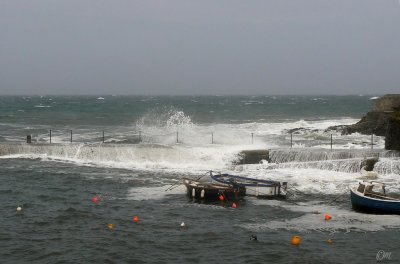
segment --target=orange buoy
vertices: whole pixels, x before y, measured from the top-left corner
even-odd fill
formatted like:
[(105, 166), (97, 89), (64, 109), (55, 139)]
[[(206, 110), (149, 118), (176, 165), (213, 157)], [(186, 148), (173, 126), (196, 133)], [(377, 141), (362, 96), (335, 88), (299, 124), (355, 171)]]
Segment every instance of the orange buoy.
[(233, 209), (237, 208), (236, 202), (235, 204), (233, 201), (232, 206)]
[(139, 217), (138, 216), (134, 216), (133, 218), (133, 222), (138, 222), (139, 221)]
[(295, 246), (299, 246), (301, 242), (301, 240), (300, 236), (293, 236), (291, 240), (291, 244)]
[(330, 238), (325, 241), (329, 244), (331, 244), (333, 242), (332, 239), (330, 239)]
[(107, 226), (109, 230), (113, 230), (113, 224), (111, 223), (110, 222)]
[(328, 214), (325, 214), (324, 219), (327, 221), (331, 220), (332, 217)]
[(221, 201), (224, 201), (224, 196), (221, 194), (219, 197), (220, 202)]
[(96, 196), (91, 199), (92, 202), (97, 204), (98, 202), (99, 204), (100, 198)]

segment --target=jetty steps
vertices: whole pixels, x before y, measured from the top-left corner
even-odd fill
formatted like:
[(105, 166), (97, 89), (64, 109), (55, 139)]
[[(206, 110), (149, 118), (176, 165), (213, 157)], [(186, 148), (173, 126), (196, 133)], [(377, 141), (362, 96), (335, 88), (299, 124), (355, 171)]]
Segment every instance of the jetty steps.
[(305, 169), (312, 168), (316, 169), (336, 171), (352, 173), (360, 172), (361, 170), (372, 171), (372, 170), (382, 174), (400, 174), (400, 152), (396, 151), (380, 149), (324, 149), (306, 148), (302, 149), (298, 148), (291, 148), (287, 149), (251, 150), (245, 150), (240, 152), (234, 164), (239, 165), (263, 163), (267, 169), (289, 168), (292, 169)]

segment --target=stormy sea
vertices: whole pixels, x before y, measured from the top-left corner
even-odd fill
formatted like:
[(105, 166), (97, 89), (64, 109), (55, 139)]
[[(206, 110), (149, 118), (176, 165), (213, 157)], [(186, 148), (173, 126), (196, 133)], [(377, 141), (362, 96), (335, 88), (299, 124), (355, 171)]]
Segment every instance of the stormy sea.
[[(400, 161), (399, 156), (384, 150), (384, 137), (358, 134), (343, 135), (330, 127), (354, 124), (373, 107), (372, 96), (120, 96), (0, 96), (0, 197), (1, 201), (0, 236), (0, 263), (344, 263), (400, 263), (400, 216), (367, 214), (354, 211), (351, 206), (349, 189), (362, 179), (369, 179), (361, 171), (363, 161), (370, 156), (379, 157), (374, 169), (379, 175), (372, 178), (386, 183), (388, 192), (400, 193)], [(235, 203), (238, 207), (232, 208), (230, 201), (204, 202), (190, 199), (182, 182), (183, 177), (200, 178), (211, 170), (240, 176), (289, 182), (287, 200), (269, 200), (246, 196)], [(238, 161), (240, 151), (266, 149), (270, 151), (270, 159), (256, 164), (242, 164)], [(297, 246), (290, 245), (292, 236), (299, 236), (302, 242)], [(326, 213), (332, 218), (328, 221), (323, 218)], [(31, 143), (26, 143), (29, 135)]]

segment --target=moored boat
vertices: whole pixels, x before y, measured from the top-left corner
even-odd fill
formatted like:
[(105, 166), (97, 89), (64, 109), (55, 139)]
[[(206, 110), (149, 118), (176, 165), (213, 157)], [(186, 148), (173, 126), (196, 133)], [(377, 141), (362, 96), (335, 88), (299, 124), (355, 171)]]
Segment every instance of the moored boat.
[(242, 186), (246, 188), (246, 194), (262, 198), (270, 198), (279, 199), (286, 198), (287, 186), (287, 182), (281, 182), (270, 180), (265, 180), (245, 177), (227, 174), (218, 173), (220, 174), (214, 174), (210, 170), (210, 176), (213, 181), (223, 184), (234, 184)]
[(400, 198), (390, 195), (386, 194), (385, 185), (386, 184), (378, 182), (372, 181), (361, 181), (358, 186), (350, 189), (351, 195), (351, 200), (352, 206), (354, 210), (359, 211), (371, 213), (386, 214), (400, 214)]
[(201, 199), (216, 200), (220, 199), (221, 194), (225, 199), (236, 199), (241, 197), (246, 194), (246, 188), (242, 186), (229, 184), (223, 184), (207, 182), (202, 182), (186, 178), (184, 177), (183, 182), (187, 189), (187, 195), (192, 198)]

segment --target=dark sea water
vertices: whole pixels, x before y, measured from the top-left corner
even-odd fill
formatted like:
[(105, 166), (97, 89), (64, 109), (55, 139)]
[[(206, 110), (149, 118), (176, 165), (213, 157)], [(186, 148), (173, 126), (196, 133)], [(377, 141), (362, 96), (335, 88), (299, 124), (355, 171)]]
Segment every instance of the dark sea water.
[[(372, 106), (371, 96), (252, 96), (234, 97), (219, 96), (201, 97), (133, 97), (108, 96), (98, 97), (0, 97), (0, 200), (0, 263), (345, 263), (400, 263), (400, 216), (362, 214), (352, 210), (349, 197), (349, 188), (363, 176), (359, 170), (362, 159), (370, 154), (370, 136), (354, 134), (346, 136), (327, 130), (328, 126), (356, 123)], [(203, 202), (195, 201), (185, 195), (185, 188), (179, 184), (183, 177), (199, 178), (210, 170), (228, 172), (244, 176), (289, 181), (290, 193), (287, 200), (279, 201), (245, 197), (237, 202), (237, 209), (230, 208), (233, 201)], [(386, 182), (390, 192), (400, 192), (400, 163), (397, 157), (382, 156), (376, 166), (379, 180)], [(275, 164), (232, 165), (240, 149), (279, 149)], [(354, 157), (338, 160), (334, 153), (339, 150), (354, 153)], [(320, 149), (332, 154), (328, 160), (314, 161)], [(383, 138), (375, 137), (374, 150), (380, 152), (384, 144)], [(293, 149), (290, 149), (289, 129), (300, 128), (294, 135)], [(296, 235), (302, 238), (301, 246), (291, 246), (290, 241)], [(27, 134), (32, 135), (33, 144), (28, 145), (24, 143)], [(292, 155), (297, 151), (302, 151), (303, 155), (301, 160)], [(334, 140), (333, 150), (329, 150), (331, 133)], [(333, 217), (330, 221), (323, 220), (326, 213)], [(92, 197), (99, 197), (100, 203), (92, 203)], [(251, 235), (257, 235), (258, 241), (250, 240)], [(291, 154), (292, 161), (282, 160)], [(133, 221), (134, 216), (140, 217), (138, 222)], [(113, 223), (112, 231), (107, 227)]]

